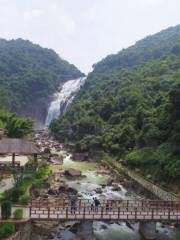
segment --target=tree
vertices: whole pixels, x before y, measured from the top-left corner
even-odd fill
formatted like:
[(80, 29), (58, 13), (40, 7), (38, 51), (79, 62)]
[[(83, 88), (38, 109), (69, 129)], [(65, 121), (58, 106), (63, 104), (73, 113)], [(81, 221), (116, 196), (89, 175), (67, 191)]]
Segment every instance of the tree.
[(11, 217), (11, 202), (9, 201), (4, 201), (3, 203), (2, 201), (1, 208), (1, 214), (2, 218), (8, 219), (7, 218)]
[(0, 111), (0, 126), (1, 126), (6, 129), (6, 134), (8, 137), (15, 138), (21, 138), (28, 135), (28, 134), (32, 133), (33, 129), (33, 123), (32, 121), (28, 119), (24, 119), (17, 116), (16, 114), (5, 111)]

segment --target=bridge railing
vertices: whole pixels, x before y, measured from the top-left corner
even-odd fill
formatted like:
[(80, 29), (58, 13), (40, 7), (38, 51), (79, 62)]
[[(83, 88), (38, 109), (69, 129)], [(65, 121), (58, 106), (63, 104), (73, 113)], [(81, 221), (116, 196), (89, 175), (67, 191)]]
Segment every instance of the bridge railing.
[(30, 207), (30, 219), (53, 219), (76, 220), (89, 219), (94, 220), (131, 220), (146, 221), (150, 220), (161, 221), (180, 221), (180, 209), (176, 210), (172, 209), (151, 209), (143, 208), (145, 209), (131, 208), (122, 208), (120, 207), (116, 208), (106, 207), (106, 208), (101, 206), (97, 208), (88, 206), (82, 207), (77, 206), (73, 206), (73, 208), (69, 206), (64, 208), (60, 207), (39, 207), (41, 208), (34, 207)]
[[(135, 209), (140, 210), (149, 209), (149, 210), (153, 209), (157, 209), (165, 210), (169, 209), (176, 210), (180, 210), (180, 201), (173, 201), (143, 200), (114, 200), (110, 199), (108, 200), (104, 199), (100, 200), (100, 206), (103, 208), (118, 209), (118, 208), (122, 209), (133, 210)], [(40, 198), (38, 199), (33, 199), (31, 203), (31, 207), (40, 208), (44, 207), (45, 208), (58, 208), (65, 209), (71, 207), (72, 203), (72, 199), (62, 198), (54, 198), (52, 199)], [(84, 209), (82, 208), (91, 209), (94, 205), (94, 204), (92, 200), (84, 199), (78, 199), (74, 201), (73, 205), (74, 205), (79, 209)]]

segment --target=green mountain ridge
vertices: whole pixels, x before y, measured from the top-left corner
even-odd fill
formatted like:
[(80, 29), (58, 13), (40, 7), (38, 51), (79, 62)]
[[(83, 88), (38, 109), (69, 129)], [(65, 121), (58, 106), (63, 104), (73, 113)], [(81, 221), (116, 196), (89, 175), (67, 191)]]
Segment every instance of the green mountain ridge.
[[(126, 49), (124, 49), (118, 53), (117, 54), (113, 54), (108, 56), (98, 63), (93, 65), (95, 71), (96, 71), (108, 68), (113, 69), (119, 69), (125, 67), (132, 67), (136, 65), (140, 64), (153, 59), (157, 59), (160, 57), (164, 56), (168, 53), (176, 50), (177, 46), (179, 49), (180, 43), (180, 37), (179, 39), (180, 31), (180, 25), (175, 26), (177, 27), (171, 27), (160, 32), (154, 35), (151, 35), (139, 41), (134, 45)], [(150, 48), (148, 47), (151, 46)]]
[(133, 46), (118, 53), (119, 54), (109, 56), (94, 66), (94, 71), (89, 74), (85, 84), (81, 90), (65, 115), (51, 124), (51, 129), (55, 136), (61, 141), (71, 141), (75, 142), (77, 151), (88, 151), (92, 157), (99, 153), (101, 158), (107, 155), (118, 161), (123, 158), (122, 163), (130, 167), (143, 169), (143, 172), (155, 180), (161, 179), (161, 183), (174, 179), (180, 178), (180, 106), (180, 26), (178, 25), (146, 38), (138, 42)]
[(31, 43), (30, 41), (21, 39), (11, 40), (0, 39), (0, 108), (7, 109), (23, 116), (35, 118), (42, 118), (46, 114), (46, 110), (50, 95), (55, 92), (60, 83), (70, 79), (77, 78), (84, 75), (73, 65), (62, 59), (51, 49), (43, 48), (36, 44)]

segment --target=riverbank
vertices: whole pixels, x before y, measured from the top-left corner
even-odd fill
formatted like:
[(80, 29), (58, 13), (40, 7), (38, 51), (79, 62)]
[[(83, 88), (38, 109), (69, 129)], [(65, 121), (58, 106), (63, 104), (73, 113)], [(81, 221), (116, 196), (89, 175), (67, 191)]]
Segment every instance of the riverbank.
[[(102, 163), (97, 163), (85, 161), (75, 161), (72, 154), (59, 143), (54, 140), (47, 131), (43, 131), (35, 135), (34, 140), (41, 150), (42, 152), (46, 152), (45, 160), (51, 170), (51, 175), (42, 185), (32, 189), (31, 194), (33, 198), (40, 199), (39, 197), (43, 197), (48, 199), (52, 199), (57, 196), (59, 197), (76, 195), (79, 198), (87, 199), (92, 201), (95, 196), (101, 201), (104, 199), (116, 199), (120, 200), (137, 199), (143, 199), (151, 197), (146, 195), (144, 189), (140, 187), (131, 179), (125, 176), (122, 171), (114, 172), (112, 168), (107, 167)], [(82, 228), (81, 221), (44, 221), (31, 221), (31, 232), (29, 236), (26, 240), (38, 239), (39, 240), (62, 239), (60, 240), (71, 239), (75, 240), (83, 239), (87, 239), (86, 234), (82, 237)], [(138, 224), (134, 221), (122, 222), (112, 221), (108, 222), (94, 221), (92, 227), (92, 233), (96, 240), (142, 240), (142, 238), (138, 231)], [(168, 225), (157, 223), (157, 240), (179, 240), (180, 236), (180, 231), (173, 225)], [(81, 172), (81, 177), (70, 177), (64, 174), (69, 169), (73, 169)], [(77, 232), (81, 232), (81, 239)], [(84, 226), (89, 226), (88, 224)]]
[[(62, 173), (65, 170), (71, 168), (80, 170), (85, 177), (79, 179), (79, 178), (70, 179), (65, 176), (61, 175), (61, 181), (65, 183), (69, 187), (76, 190), (78, 193), (78, 197), (82, 197), (86, 199), (91, 199), (95, 196), (101, 199), (105, 198), (128, 199), (138, 198), (141, 199), (147, 197), (149, 197), (148, 192), (146, 196), (144, 189), (140, 187), (133, 181), (129, 178), (125, 177), (123, 173), (119, 174), (114, 174), (110, 169), (106, 169), (103, 164), (99, 164), (85, 161), (81, 162), (75, 161), (72, 159), (72, 155), (61, 145), (50, 138), (48, 141), (44, 139), (41, 147), (48, 147), (49, 142), (49, 147), (52, 151), (53, 154), (60, 154), (63, 158), (63, 164), (61, 161), (62, 166), (58, 167), (61, 170), (57, 170), (57, 164), (50, 163), (53, 169), (56, 169), (56, 173), (59, 171)], [(93, 227), (93, 231), (97, 240), (106, 240), (113, 239), (111, 240), (121, 239), (125, 240), (134, 239), (140, 240), (141, 238), (138, 232), (138, 224), (132, 221), (130, 225), (124, 222), (114, 223), (112, 222), (109, 224), (101, 222), (94, 222)], [(171, 239), (175, 240), (179, 239), (179, 231), (172, 226), (170, 226), (158, 223), (157, 226), (158, 235), (157, 238), (158, 240), (165, 239)], [(62, 229), (57, 228), (52, 231), (54, 235), (54, 239), (62, 239), (57, 237), (62, 233)]]

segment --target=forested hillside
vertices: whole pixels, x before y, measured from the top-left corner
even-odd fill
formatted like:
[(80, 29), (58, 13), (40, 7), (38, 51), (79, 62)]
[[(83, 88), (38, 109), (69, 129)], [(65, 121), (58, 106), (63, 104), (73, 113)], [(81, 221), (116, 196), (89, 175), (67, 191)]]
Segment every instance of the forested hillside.
[(8, 111), (2, 111), (1, 109), (0, 114), (0, 128), (2, 128), (5, 130), (4, 135), (10, 138), (21, 138), (29, 136), (32, 132), (33, 134), (33, 123), (31, 120), (18, 117), (16, 114), (7, 112)]
[(66, 80), (76, 78), (83, 75), (75, 66), (62, 59), (52, 50), (43, 48), (28, 41), (20, 39), (8, 41), (0, 38), (0, 109), (7, 109), (24, 116), (33, 116), (37, 111), (37, 115), (42, 115), (42, 113), (46, 114), (45, 111), (48, 103), (48, 99), (52, 93), (56, 90), (60, 83)]
[(180, 178), (180, 71), (180, 25), (163, 31), (138, 42), (133, 46), (118, 53), (118, 54), (109, 56), (94, 66), (94, 71), (88, 77), (86, 83), (65, 115), (51, 125), (51, 129), (55, 136), (61, 141), (72, 141), (76, 143), (76, 147), (78, 151), (89, 151), (93, 157), (97, 153), (102, 153), (101, 156), (108, 155), (118, 161), (122, 160), (124, 164), (134, 168), (142, 168), (144, 172), (157, 181), (160, 177), (162, 182), (171, 179), (175, 179)]

